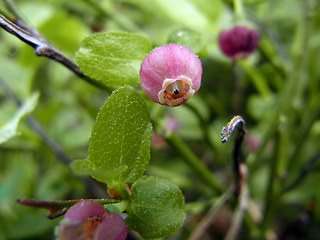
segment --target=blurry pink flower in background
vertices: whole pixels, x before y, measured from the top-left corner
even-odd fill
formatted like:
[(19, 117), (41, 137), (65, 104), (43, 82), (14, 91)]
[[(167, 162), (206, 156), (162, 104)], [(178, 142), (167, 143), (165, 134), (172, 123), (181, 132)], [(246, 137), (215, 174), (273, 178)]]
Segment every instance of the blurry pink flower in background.
[(179, 122), (178, 121), (174, 116), (170, 115), (168, 115), (167, 119), (164, 124), (164, 130), (167, 131), (174, 131), (174, 132), (178, 130), (179, 126)]
[(235, 60), (241, 58), (245, 58), (249, 55), (256, 49), (259, 37), (259, 34), (257, 30), (252, 29), (242, 26), (235, 26), (234, 28), (222, 30), (219, 35), (218, 38), (219, 45), (221, 50), (226, 56), (232, 60)]
[[(163, 124), (163, 128), (162, 130), (163, 134), (164, 134), (169, 131), (173, 131), (174, 132), (178, 130), (179, 128), (179, 123), (177, 119), (173, 116), (172, 115), (168, 115), (164, 123)], [(166, 144), (165, 140), (164, 140), (163, 136), (159, 135), (154, 130), (152, 133), (152, 140), (151, 142), (152, 146), (162, 148), (160, 147), (164, 147)]]
[(247, 147), (250, 152), (252, 152), (256, 151), (259, 146), (261, 142), (261, 140), (257, 137), (256, 137), (253, 135), (249, 133), (247, 133), (245, 137), (245, 142)]
[(140, 85), (142, 89), (154, 102), (173, 107), (181, 104), (191, 98), (195, 92), (199, 90), (201, 82), (202, 68), (201, 63), (197, 55), (188, 48), (182, 45), (176, 44), (167, 44), (153, 49), (145, 58), (141, 65), (140, 74)]
[(66, 213), (63, 220), (59, 223), (61, 224), (56, 228), (57, 239), (64, 240), (125, 240), (127, 236), (128, 230), (123, 219), (119, 214), (112, 212), (106, 212), (104, 208), (101, 204), (96, 202), (92, 200), (84, 200), (79, 202), (70, 208)]

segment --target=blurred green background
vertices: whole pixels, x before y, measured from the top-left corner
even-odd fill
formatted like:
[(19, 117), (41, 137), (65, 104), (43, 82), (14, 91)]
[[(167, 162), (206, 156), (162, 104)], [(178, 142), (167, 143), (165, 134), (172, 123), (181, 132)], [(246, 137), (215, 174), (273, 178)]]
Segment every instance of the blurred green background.
[[(227, 189), (233, 182), (231, 164), (232, 138), (226, 144), (221, 144), (220, 135), (223, 126), (235, 115), (240, 114), (246, 122), (246, 135), (243, 151), (249, 170), (248, 182), (250, 194), (249, 204), (239, 239), (261, 239), (261, 233), (265, 233), (269, 239), (320, 239), (320, 163), (318, 159), (320, 155), (320, 3), (316, 0), (243, 0), (243, 14), (234, 10), (234, 1), (228, 0), (71, 0), (18, 0), (12, 1), (17, 12), (27, 25), (36, 29), (65, 54), (73, 59), (83, 37), (98, 31), (124, 31), (141, 33), (150, 38), (155, 47), (173, 41), (185, 44), (200, 56), (203, 66), (202, 88), (186, 105), (175, 108), (164, 107), (153, 103), (146, 98), (153, 119), (163, 126), (171, 115), (180, 123), (177, 133), (221, 181)], [(72, 159), (83, 159), (87, 157), (88, 141), (97, 113), (110, 93), (90, 85), (59, 64), (48, 59), (35, 56), (32, 48), (1, 29), (0, 34), (0, 77), (23, 102), (35, 92), (39, 92), (40, 96), (32, 114), (44, 129), (47, 135), (59, 144)], [(43, 141), (35, 131), (23, 120), (18, 127), (18, 134), (0, 146), (0, 239), (53, 239), (53, 230), (60, 220), (49, 220), (45, 218), (45, 211), (17, 205), (16, 198), (51, 200), (106, 197), (89, 189)], [(177, 184), (184, 192), (188, 217), (181, 231), (169, 239), (187, 239), (199, 221), (218, 197), (206, 186), (201, 183), (196, 175), (177, 153), (162, 140), (153, 138), (150, 166), (146, 174), (164, 176)], [(220, 51), (217, 40), (219, 31), (237, 24), (243, 24), (259, 30), (260, 36), (257, 50), (248, 58), (232, 64)], [(223, 239), (230, 221), (235, 202), (230, 200), (202, 239)], [(2, 87), (0, 87), (0, 128), (10, 121), (18, 108)], [(14, 16), (16, 12), (8, 7), (8, 2), (3, 0), (0, 4), (0, 13), (8, 17)]]

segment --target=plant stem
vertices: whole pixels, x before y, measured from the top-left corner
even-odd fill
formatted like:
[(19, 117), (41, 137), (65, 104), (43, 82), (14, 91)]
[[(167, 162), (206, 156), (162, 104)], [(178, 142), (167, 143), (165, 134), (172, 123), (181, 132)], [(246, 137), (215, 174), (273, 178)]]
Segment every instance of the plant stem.
[(301, 133), (298, 138), (293, 151), (288, 161), (290, 164), (288, 167), (287, 171), (291, 171), (298, 163), (301, 149), (305, 144), (307, 142), (306, 140), (308, 136), (315, 121), (318, 120), (320, 112), (318, 107), (319, 103), (319, 98), (317, 98), (317, 102), (303, 113), (304, 114), (301, 115), (306, 116), (303, 120), (301, 125), (303, 125), (298, 129), (301, 129)]
[(248, 188), (246, 183), (244, 182), (243, 182), (241, 187), (238, 199), (238, 204), (234, 214), (233, 215), (231, 225), (225, 238), (225, 240), (236, 240), (239, 233), (243, 218), (245, 212), (247, 208), (248, 198)]
[(307, 76), (306, 67), (306, 63), (308, 56), (305, 52), (309, 38), (309, 27), (308, 12), (307, 14), (308, 8), (308, 0), (303, 1), (305, 11), (303, 16), (301, 20), (303, 26), (304, 32), (302, 40), (300, 47), (300, 53), (304, 53), (302, 55), (297, 57), (297, 61), (294, 68), (289, 63), (287, 72), (292, 74), (288, 75), (288, 79), (279, 96), (278, 102), (268, 126), (266, 131), (258, 148), (255, 153), (250, 156), (248, 163), (252, 164), (249, 169), (254, 169), (257, 165), (260, 158), (267, 143), (274, 134), (276, 130), (279, 123), (280, 115), (284, 115), (289, 112), (292, 106), (292, 99), (302, 92), (303, 85), (300, 80), (303, 76)]
[(242, 96), (243, 92), (242, 88), (239, 84), (239, 82), (237, 78), (237, 72), (236, 74), (237, 66), (237, 61), (232, 61), (230, 68), (231, 82), (231, 83), (233, 86), (232, 103), (233, 103), (232, 107), (233, 113), (240, 114), (240, 108), (242, 104)]
[(213, 174), (202, 162), (189, 148), (174, 132), (170, 131), (166, 133), (165, 137), (166, 141), (170, 144), (170, 146), (180, 154), (182, 158), (191, 168), (198, 176), (202, 181), (213, 189), (217, 194), (221, 194), (223, 192), (223, 188), (216, 178), (215, 178)]
[(286, 186), (285, 187), (282, 192), (282, 194), (283, 194), (291, 190), (299, 184), (308, 173), (314, 170), (314, 166), (318, 159), (320, 159), (320, 151), (318, 151), (311, 156), (311, 157), (305, 164), (301, 169), (300, 171), (294, 180)]
[[(305, 0), (303, 3), (304, 12), (300, 22), (301, 36), (300, 51), (301, 57), (297, 59), (297, 72), (296, 74), (299, 79), (295, 88), (294, 97), (297, 99), (302, 101), (303, 95), (307, 84), (310, 78), (308, 63), (310, 60), (310, 54), (308, 50), (308, 44), (310, 36), (310, 26), (308, 13), (309, 9), (309, 0)], [(319, 98), (317, 93), (316, 98), (312, 99), (309, 107), (304, 107), (304, 113), (302, 113), (303, 125), (300, 129), (302, 129), (302, 134), (300, 134), (293, 153), (290, 159), (290, 164), (288, 170), (289, 172), (297, 164), (298, 160), (299, 153), (302, 148), (314, 122), (318, 119), (320, 111), (319, 110)], [(318, 87), (312, 86), (312, 82), (309, 87), (316, 89)]]
[(207, 119), (203, 116), (195, 105), (191, 104), (188, 101), (183, 104), (190, 109), (198, 118), (201, 126), (202, 132), (204, 136), (204, 138), (206, 142), (212, 150), (216, 149), (210, 137), (209, 132), (209, 125)]
[(244, 213), (247, 208), (248, 196), (247, 176), (248, 174), (247, 167), (244, 161), (241, 151), (241, 146), (244, 139), (245, 131), (245, 124), (243, 118), (238, 115), (232, 118), (226, 125), (223, 129), (221, 135), (222, 143), (226, 142), (233, 132), (235, 131), (235, 135), (233, 151), (233, 169), (235, 178), (234, 189), (234, 193), (237, 198), (238, 202), (237, 207), (233, 215), (231, 225), (225, 238), (227, 240), (232, 240), (237, 239), (238, 234), (242, 223)]
[(86, 3), (96, 11), (100, 18), (104, 18), (109, 15), (108, 14), (96, 1), (91, 0), (84, 0), (85, 4)]
[(278, 155), (280, 148), (279, 139), (280, 137), (278, 133), (277, 135), (273, 156), (272, 155), (270, 166), (270, 170), (269, 174), (267, 187), (265, 193), (265, 198), (264, 196), (265, 201), (263, 217), (261, 224), (260, 235), (261, 239), (264, 239), (266, 235), (267, 229), (271, 221), (271, 219), (273, 215), (273, 209), (275, 205), (276, 197), (277, 193), (276, 192), (276, 182), (277, 178), (278, 160)]
[(242, 0), (233, 0), (235, 15), (237, 19), (241, 20), (245, 18), (244, 15), (244, 11), (243, 4)]
[(216, 217), (218, 212), (221, 208), (231, 196), (232, 192), (232, 188), (230, 188), (222, 195), (218, 198), (218, 199), (213, 205), (209, 211), (206, 215), (197, 226), (192, 233), (188, 240), (196, 240), (201, 239), (202, 236), (206, 231), (212, 223), (215, 218)]

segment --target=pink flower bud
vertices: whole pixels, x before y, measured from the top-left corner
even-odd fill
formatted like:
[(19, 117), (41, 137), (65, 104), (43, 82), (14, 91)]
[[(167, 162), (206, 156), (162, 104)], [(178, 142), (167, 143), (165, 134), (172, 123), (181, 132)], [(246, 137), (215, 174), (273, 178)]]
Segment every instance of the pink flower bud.
[(200, 87), (201, 82), (202, 68), (199, 58), (189, 49), (183, 45), (175, 44), (167, 44), (153, 49), (145, 58), (141, 65), (140, 74), (140, 85), (143, 90), (154, 102), (169, 106), (178, 106), (192, 97), (195, 92), (197, 92)]
[(240, 58), (245, 58), (252, 53), (255, 49), (257, 45), (259, 37), (259, 34), (257, 30), (252, 29), (242, 26), (236, 26), (230, 29), (222, 30), (219, 35), (218, 40), (221, 51), (228, 57), (233, 60)]

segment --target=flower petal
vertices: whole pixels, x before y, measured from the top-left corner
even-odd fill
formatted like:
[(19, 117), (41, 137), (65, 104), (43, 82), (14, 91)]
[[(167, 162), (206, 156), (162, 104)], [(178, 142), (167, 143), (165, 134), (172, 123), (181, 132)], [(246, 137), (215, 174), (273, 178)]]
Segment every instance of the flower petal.
[(101, 204), (96, 202), (92, 200), (83, 200), (72, 206), (66, 213), (64, 217), (69, 219), (72, 221), (79, 222), (84, 220), (90, 217), (98, 215), (102, 215), (106, 212), (104, 208)]
[(122, 218), (119, 214), (113, 212), (109, 212), (104, 215), (102, 221), (97, 228), (95, 233), (94, 236), (94, 240), (125, 240), (127, 236), (128, 232), (127, 226)]

